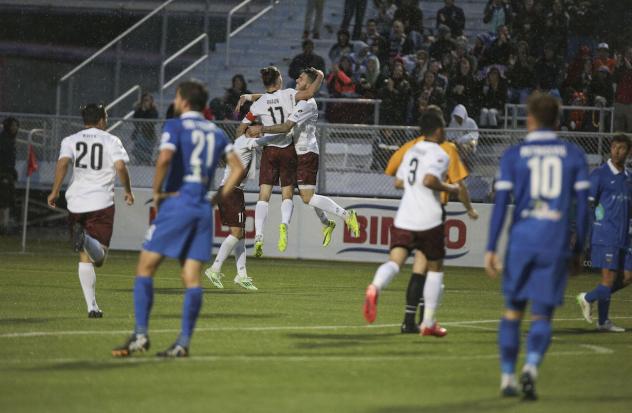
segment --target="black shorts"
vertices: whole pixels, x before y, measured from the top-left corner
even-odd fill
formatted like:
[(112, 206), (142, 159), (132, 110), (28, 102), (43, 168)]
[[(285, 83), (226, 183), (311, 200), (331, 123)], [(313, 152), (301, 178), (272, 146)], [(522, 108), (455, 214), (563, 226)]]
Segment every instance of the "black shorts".
[(319, 155), (312, 152), (305, 153), (307, 154), (298, 155), (297, 178), (297, 184), (299, 188), (315, 188), (317, 181), (317, 177), (319, 166)]
[(294, 186), (296, 182), (297, 160), (297, 156), (294, 145), (292, 144), (284, 148), (270, 146), (266, 146), (263, 150), (260, 164), (259, 177), (259, 185), (268, 185), (275, 186), (280, 184), (281, 187)]
[[(244, 193), (242, 189), (236, 187), (226, 196), (221, 198), (218, 206), (222, 223), (224, 226), (232, 227), (245, 228), (245, 202)], [(219, 187), (218, 192), (222, 191), (223, 187)]]
[(391, 227), (391, 238), (390, 249), (398, 247), (404, 248), (411, 252), (414, 250), (418, 250), (424, 254), (429, 261), (436, 261), (445, 258), (445, 238), (444, 223), (425, 231), (413, 231), (401, 229), (394, 226)]

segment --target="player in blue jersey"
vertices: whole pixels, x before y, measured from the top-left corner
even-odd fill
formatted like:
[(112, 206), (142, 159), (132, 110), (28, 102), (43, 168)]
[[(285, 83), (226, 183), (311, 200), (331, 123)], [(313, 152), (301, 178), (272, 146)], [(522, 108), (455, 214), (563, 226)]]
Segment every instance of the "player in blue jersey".
[[(552, 96), (534, 93), (529, 99), (527, 124), (529, 132), (524, 143), (510, 147), (503, 155), (500, 162), (500, 175), (495, 185), (496, 197), (491, 220), (485, 263), (486, 273), (495, 278), (501, 267), (496, 250), (511, 196), (515, 202), (505, 259), (503, 290), (505, 298), (505, 311), (500, 323), (498, 339), (501, 365), (501, 391), (504, 396), (514, 396), (518, 394), (515, 370), (520, 344), (520, 325), (527, 303), (531, 302), (531, 321), (527, 341), (527, 355), (521, 378), (522, 390), (525, 400), (536, 400), (535, 383), (538, 368), (551, 340), (551, 319), (555, 308), (562, 303), (570, 263), (577, 271), (588, 224), (588, 169), (584, 153), (574, 144), (560, 140), (553, 131), (558, 125), (559, 104)], [(571, 246), (571, 218), (576, 218), (577, 241)]]
[(232, 147), (224, 132), (214, 124), (204, 119), (202, 112), (208, 99), (206, 88), (198, 81), (185, 81), (178, 86), (174, 103), (175, 112), (178, 118), (168, 120), (164, 126), (152, 189), (154, 202), (158, 210), (158, 215), (148, 231), (139, 258), (134, 286), (135, 327), (134, 332), (126, 342), (112, 351), (114, 357), (125, 357), (134, 352), (143, 352), (149, 349), (148, 326), (149, 316), (153, 301), (153, 277), (165, 256), (177, 259), (181, 262), (181, 277), (185, 288), (181, 330), (176, 342), (166, 350), (156, 355), (163, 357), (186, 357), (194, 327), (202, 302), (201, 273), (203, 263), (209, 261), (212, 248), (212, 204), (207, 195), (218, 161), (224, 157), (231, 173), (213, 203), (220, 197), (229, 195), (240, 179), (244, 169), (238, 158), (232, 151)]
[(618, 134), (613, 138), (610, 150), (611, 158), (591, 173), (590, 179), (591, 183), (590, 200), (595, 207), (595, 220), (593, 226), (591, 249), (592, 267), (601, 269), (602, 281), (596, 288), (587, 293), (582, 293), (577, 296), (577, 301), (587, 322), (592, 323), (592, 303), (598, 301), (598, 331), (625, 332), (623, 328), (613, 325), (608, 316), (611, 294), (632, 283), (632, 254), (630, 242), (630, 226), (632, 202), (632, 173), (624, 168), (632, 147), (629, 137), (624, 134)]

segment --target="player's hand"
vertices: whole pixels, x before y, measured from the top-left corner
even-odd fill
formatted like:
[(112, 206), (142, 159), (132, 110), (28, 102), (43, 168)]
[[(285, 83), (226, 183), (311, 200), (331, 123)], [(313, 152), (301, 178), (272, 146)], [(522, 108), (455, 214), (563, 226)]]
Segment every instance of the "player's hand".
[(582, 264), (583, 258), (581, 254), (577, 254), (572, 257), (570, 263), (569, 268), (569, 272), (570, 276), (575, 276), (580, 274), (582, 269)]
[(234, 112), (240, 112), (241, 107), (244, 105), (247, 100), (246, 99), (246, 95), (241, 95), (235, 108)]
[(59, 197), (59, 193), (52, 192), (48, 195), (47, 200), (47, 202), (48, 206), (52, 208), (56, 208), (56, 199)]
[(221, 199), (221, 195), (222, 196), (220, 191), (218, 191), (212, 196), (211, 201), (211, 205), (214, 206), (218, 205)]
[(479, 217), (479, 213), (473, 208), (472, 208), (467, 211), (467, 213), (468, 217), (472, 220), (477, 220)]
[(130, 206), (134, 204), (135, 199), (133, 193), (129, 192), (130, 193), (125, 193), (124, 198), (127, 205)]
[(499, 258), (495, 252), (488, 251), (485, 255), (485, 270), (488, 276), (495, 279), (502, 270), (502, 265)]
[(248, 127), (246, 132), (249, 137), (254, 138), (260, 136), (262, 131), (262, 125), (257, 125)]
[(252, 138), (251, 138), (247, 140), (246, 147), (250, 150), (256, 149), (257, 143), (256, 139)]
[(154, 207), (156, 211), (158, 211), (160, 204), (166, 199), (173, 196), (177, 196), (179, 194), (176, 192), (154, 192), (152, 196), (152, 202)]
[(454, 184), (445, 184), (446, 190), (447, 193), (458, 195), (460, 192), (460, 188), (458, 185)]

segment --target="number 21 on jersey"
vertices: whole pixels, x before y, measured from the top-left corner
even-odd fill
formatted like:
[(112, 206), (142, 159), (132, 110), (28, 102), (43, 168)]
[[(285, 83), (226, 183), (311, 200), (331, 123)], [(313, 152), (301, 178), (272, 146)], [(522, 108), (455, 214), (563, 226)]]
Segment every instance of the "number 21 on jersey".
[(200, 130), (193, 130), (191, 134), (192, 142), (195, 146), (191, 154), (190, 164), (192, 170), (192, 174), (195, 178), (202, 179), (202, 161), (201, 157), (205, 142), (207, 147), (206, 154), (206, 160), (205, 165), (208, 170), (213, 162), (213, 158), (215, 142), (215, 136), (214, 132), (206, 133)]

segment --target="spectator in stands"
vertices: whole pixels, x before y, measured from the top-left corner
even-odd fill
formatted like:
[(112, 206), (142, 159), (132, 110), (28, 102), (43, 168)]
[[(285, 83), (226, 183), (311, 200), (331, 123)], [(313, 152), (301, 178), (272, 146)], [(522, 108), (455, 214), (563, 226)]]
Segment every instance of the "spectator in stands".
[(610, 52), (608, 43), (603, 42), (598, 45), (597, 50), (597, 55), (593, 62), (593, 72), (597, 72), (603, 66), (607, 67), (610, 73), (613, 74), (617, 63), (615, 59), (610, 57)]
[(613, 105), (614, 93), (613, 83), (609, 68), (606, 66), (601, 66), (594, 75), (592, 80), (588, 89), (588, 96), (589, 104), (595, 106), (600, 103), (602, 107), (610, 107)]
[(595, 11), (598, 2), (592, 3), (588, 1), (581, 0), (575, 3), (569, 3), (569, 15), (570, 13), (569, 34), (566, 55), (566, 60), (569, 61), (575, 56), (580, 47), (584, 45), (588, 46), (591, 51), (595, 49), (596, 43), (593, 37), (598, 20)]
[(590, 53), (590, 49), (586, 46), (582, 46), (576, 55), (567, 67), (566, 76), (563, 84), (565, 101), (569, 101), (571, 99), (575, 92), (586, 92), (588, 87), (592, 80), (592, 62)]
[(517, 53), (510, 55), (507, 76), (511, 103), (516, 103), (525, 104), (534, 84), (535, 76), (534, 70), (535, 64), (534, 58), (529, 55), (529, 45), (524, 41), (520, 41), (517, 46)]
[[(233, 76), (231, 83), (231, 87), (227, 89), (223, 99), (223, 102), (225, 106), (225, 111), (224, 118), (228, 118), (231, 119), (235, 117), (233, 111), (239, 101), (240, 95), (249, 94), (253, 93), (247, 88), (247, 83), (243, 75), (237, 74)], [(241, 106), (240, 111), (235, 120), (239, 120), (244, 118), (250, 109), (251, 102), (247, 102)]]
[(559, 92), (561, 73), (561, 66), (556, 58), (555, 47), (548, 43), (544, 48), (544, 56), (538, 60), (535, 67), (536, 79), (536, 88), (543, 92), (547, 92), (554, 96), (560, 98), (560, 90)]
[(404, 24), (398, 20), (394, 20), (391, 33), (389, 40), (389, 65), (397, 57), (401, 57), (410, 54), (414, 51), (412, 42), (405, 32)]
[(390, 77), (385, 80), (378, 93), (379, 97), (382, 101), (380, 112), (380, 123), (384, 125), (406, 125), (408, 106), (411, 95), (411, 86), (404, 69), (404, 67), (401, 61), (396, 61), (393, 66), (392, 73)]
[(424, 73), (428, 70), (429, 64), (429, 56), (427, 50), (418, 50), (414, 55), (410, 55), (404, 59), (405, 63), (410, 59), (410, 56), (414, 56), (413, 66), (408, 70), (412, 84), (420, 84), (423, 80)]
[(450, 28), (452, 37), (456, 38), (462, 35), (465, 27), (465, 17), (463, 9), (456, 6), (454, 0), (444, 0), (445, 6), (438, 11), (436, 17), (436, 27), (439, 27), (442, 23)]
[(308, 39), (303, 41), (302, 46), (303, 52), (295, 56), (290, 63), (288, 72), (290, 79), (294, 81), (299, 77), (302, 70), (307, 68), (312, 67), (325, 72), (325, 62), (323, 58), (313, 52), (314, 48), (314, 42)]
[(546, 40), (549, 44), (553, 45), (555, 52), (563, 56), (567, 47), (567, 39), (569, 27), (569, 16), (564, 9), (561, 0), (553, 0), (552, 10), (545, 16), (544, 33)]
[(385, 62), (387, 57), (386, 50), (387, 52), (387, 41), (378, 31), (377, 24), (375, 19), (370, 19), (367, 21), (366, 32), (362, 34), (361, 40), (369, 46), (371, 50), (371, 53), (379, 58), (381, 62)]
[[(134, 143), (132, 154), (138, 163), (148, 165), (152, 163), (153, 155), (153, 150), (156, 143), (156, 122), (152, 121), (138, 121), (134, 123), (134, 129), (132, 133), (131, 138)], [(158, 112), (152, 95), (148, 93), (142, 93), (141, 101), (137, 103), (133, 116), (134, 119), (149, 119), (153, 120), (158, 118)]]
[(462, 130), (454, 130), (447, 133), (447, 139), (453, 142), (457, 145), (459, 152), (466, 164), (471, 169), (472, 163), (472, 159), (471, 155), (475, 153), (478, 145), (479, 137), (478, 126), (474, 120), (468, 116), (468, 112), (465, 106), (461, 105), (457, 105), (452, 112), (449, 128)]
[[(304, 23), (304, 28), (303, 39), (307, 39), (309, 36), (311, 30), (314, 39), (320, 39), (320, 32), (322, 24), (323, 16), (323, 12), (325, 0), (308, 0), (307, 3), (305, 16)], [(319, 68), (314, 66), (312, 67)]]
[(8, 117), (2, 122), (3, 128), (0, 137), (0, 211), (2, 215), (0, 217), (0, 227), (4, 232), (9, 228), (10, 212), (15, 206), (15, 183), (18, 178), (16, 167), (16, 140), (19, 129), (19, 121), (13, 117)]
[(429, 49), (429, 53), (430, 57), (434, 59), (441, 60), (445, 53), (449, 53), (453, 51), (456, 47), (455, 43), (451, 36), (450, 28), (446, 25), (440, 25), (438, 28), (438, 37), (436, 41), (431, 45)]
[(380, 61), (375, 55), (371, 55), (368, 59), (366, 73), (362, 74), (356, 88), (357, 93), (363, 98), (372, 99), (376, 99), (380, 88), (385, 82), (386, 78), (381, 74), (380, 67)]
[(342, 56), (338, 64), (333, 64), (333, 69), (327, 77), (327, 84), (330, 95), (334, 97), (353, 97), (357, 96), (356, 93), (355, 84), (353, 80), (353, 65), (349, 56)]
[(422, 36), (424, 31), (423, 20), (423, 11), (419, 8), (417, 0), (402, 0), (400, 5), (395, 12), (394, 19), (401, 21), (404, 23), (406, 33), (411, 37), (411, 32), (415, 32), (417, 36)]
[(394, 15), (397, 10), (394, 0), (374, 0), (378, 10), (378, 13), (375, 19), (378, 32), (383, 36), (389, 37), (387, 36), (391, 29), (394, 19)]
[(449, 89), (447, 96), (449, 107), (451, 109), (458, 105), (462, 105), (471, 108), (475, 107), (475, 102), (477, 101), (478, 87), (473, 75), (472, 64), (468, 58), (464, 56), (460, 59), (458, 68), (455, 74), (450, 78)]
[(352, 61), (353, 65), (353, 81), (359, 81), (361, 75), (366, 73), (369, 58), (371, 55), (369, 46), (365, 43), (361, 41), (355, 41), (354, 44), (354, 52), (349, 55), (349, 56)]
[(445, 93), (447, 89), (448, 81), (448, 76), (444, 73), (442, 65), (438, 60), (431, 59), (429, 65), (428, 72), (433, 73), (435, 77), (434, 84), (436, 87), (440, 88), (443, 93)]
[(485, 8), (484, 13), (483, 22), (488, 25), (488, 31), (491, 33), (497, 33), (500, 26), (510, 25), (511, 23), (512, 13), (510, 5), (506, 2), (502, 0), (489, 0)]
[(331, 62), (338, 62), (342, 56), (350, 54), (353, 50), (352, 45), (350, 42), (350, 35), (347, 29), (340, 29), (337, 34), (337, 43), (332, 46), (329, 52), (329, 57)]
[(517, 2), (518, 6), (514, 9), (516, 18), (513, 21), (511, 33), (516, 40), (526, 41), (530, 45), (534, 46), (538, 44), (538, 39), (541, 35), (543, 29), (542, 26), (544, 19), (540, 9), (534, 0), (525, 0)]
[(632, 47), (628, 47), (621, 59), (617, 63), (614, 78), (617, 85), (615, 100), (615, 131), (628, 133), (632, 132)]
[(504, 25), (498, 28), (497, 36), (487, 51), (484, 61), (485, 65), (490, 65), (497, 64), (505, 66), (509, 65), (509, 59), (513, 51), (513, 46), (510, 39), (508, 26)]
[(360, 39), (363, 25), (364, 17), (366, 10), (367, 4), (367, 0), (345, 0), (344, 7), (344, 11), (343, 20), (341, 26), (341, 30), (348, 30), (352, 18), (355, 16), (355, 20), (353, 34), (353, 40), (357, 40)]
[(484, 63), (484, 58), (486, 54), (487, 50), (491, 43), (491, 38), (489, 34), (485, 33), (481, 33), (476, 36), (475, 42), (473, 47), (469, 53), (477, 62), (477, 68), (481, 68)]
[(419, 99), (429, 105), (435, 105), (441, 108), (444, 113), (446, 112), (446, 100), (444, 88), (437, 85), (437, 78), (434, 72), (429, 69), (424, 75), (423, 82), (418, 87), (415, 94), (419, 103)]
[(482, 93), (481, 106), (482, 106), (479, 125), (483, 127), (497, 128), (498, 124), (499, 113), (504, 113), (504, 107), (506, 103), (507, 95), (507, 87), (505, 82), (498, 68), (492, 67), (488, 73)]

